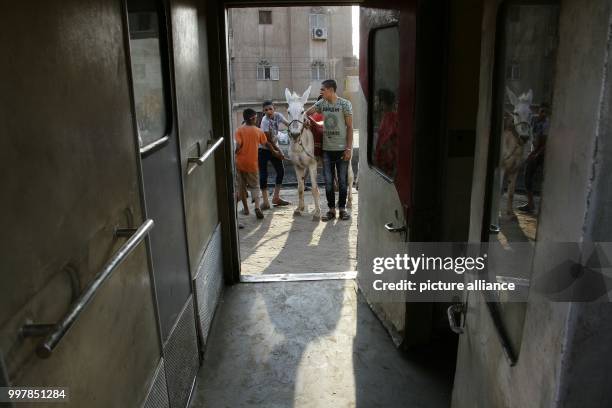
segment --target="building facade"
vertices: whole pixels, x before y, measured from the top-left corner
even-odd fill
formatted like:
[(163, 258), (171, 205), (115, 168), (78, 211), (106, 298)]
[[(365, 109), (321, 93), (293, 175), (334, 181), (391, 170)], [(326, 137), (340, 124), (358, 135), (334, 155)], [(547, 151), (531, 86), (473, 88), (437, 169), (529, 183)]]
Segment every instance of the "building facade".
[(334, 79), (338, 82), (338, 93), (344, 96), (347, 83), (358, 76), (358, 62), (353, 53), (351, 6), (334, 6), (332, 7), (283, 7), (261, 8), (240, 8), (228, 10), (230, 67), (230, 85), (234, 128), (242, 123), (242, 111), (249, 107), (261, 112), (261, 105), (264, 100), (273, 100), (281, 112), (286, 112), (285, 87), (300, 94), (310, 85), (312, 89), (308, 102), (313, 102), (317, 98), (321, 80)]

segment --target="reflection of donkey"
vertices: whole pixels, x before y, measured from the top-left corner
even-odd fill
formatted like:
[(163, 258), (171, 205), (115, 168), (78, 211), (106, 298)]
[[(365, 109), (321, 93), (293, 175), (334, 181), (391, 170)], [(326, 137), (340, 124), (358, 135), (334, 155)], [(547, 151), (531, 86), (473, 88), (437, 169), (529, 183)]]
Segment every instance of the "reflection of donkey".
[(288, 105), (288, 117), (290, 122), (288, 126), (288, 130), (290, 138), (289, 156), (293, 163), (298, 184), (299, 201), (298, 206), (294, 211), (294, 215), (301, 215), (301, 212), (305, 210), (304, 199), (304, 180), (306, 169), (309, 170), (311, 181), (311, 188), (315, 206), (315, 211), (312, 219), (316, 221), (320, 220), (320, 210), (319, 193), (317, 181), (317, 161), (314, 151), (314, 138), (310, 129), (305, 126), (306, 116), (304, 110), (304, 106), (311, 90), (310, 86), (302, 96), (298, 96), (295, 92), (291, 93), (287, 88), (285, 94)]
[[(533, 98), (533, 94), (532, 89), (518, 97), (509, 88), (505, 88), (511, 104), (513, 105), (513, 110), (504, 112), (500, 165), (501, 173), (496, 181), (499, 185), (494, 191), (496, 192), (494, 199), (496, 204), (498, 199), (497, 195), (502, 191), (502, 185), (504, 176), (507, 178), (508, 182), (506, 215), (513, 215), (513, 198), (516, 185), (516, 180), (523, 161), (525, 145), (530, 138), (532, 133), (531, 120), (532, 115), (531, 106)], [(496, 205), (494, 205), (494, 215), (497, 211)]]

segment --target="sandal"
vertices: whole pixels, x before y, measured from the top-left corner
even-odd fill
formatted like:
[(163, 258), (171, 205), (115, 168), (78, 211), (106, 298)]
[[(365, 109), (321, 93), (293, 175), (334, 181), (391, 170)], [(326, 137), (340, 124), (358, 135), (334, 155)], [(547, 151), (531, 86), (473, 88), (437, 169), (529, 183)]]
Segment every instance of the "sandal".
[(321, 220), (325, 222), (330, 220), (335, 219), (336, 215), (335, 211), (329, 210), (326, 214), (321, 217)]
[(257, 219), (263, 219), (264, 217), (263, 213), (262, 213), (261, 209), (257, 208), (255, 210), (255, 214)]
[(343, 210), (340, 210), (339, 215), (339, 219), (342, 220), (347, 221), (345, 220), (350, 220), (351, 216), (350, 215), (347, 211)]

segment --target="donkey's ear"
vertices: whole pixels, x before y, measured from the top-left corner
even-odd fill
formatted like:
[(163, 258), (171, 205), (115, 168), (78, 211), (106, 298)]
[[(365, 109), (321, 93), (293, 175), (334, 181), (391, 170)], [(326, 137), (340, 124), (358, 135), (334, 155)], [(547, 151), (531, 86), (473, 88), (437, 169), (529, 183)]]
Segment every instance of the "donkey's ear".
[(291, 93), (287, 87), (285, 90), (285, 94), (286, 100), (289, 104), (291, 97)]
[(533, 100), (533, 93), (532, 89), (529, 89), (529, 90), (526, 95), (528, 103), (531, 104)]
[(519, 102), (518, 98), (514, 92), (508, 87), (506, 87), (506, 91), (509, 99), (510, 101), (513, 106), (517, 106)]
[(301, 102), (303, 106), (307, 101), (309, 95), (311, 91), (311, 86), (309, 86), (305, 91), (301, 97)]

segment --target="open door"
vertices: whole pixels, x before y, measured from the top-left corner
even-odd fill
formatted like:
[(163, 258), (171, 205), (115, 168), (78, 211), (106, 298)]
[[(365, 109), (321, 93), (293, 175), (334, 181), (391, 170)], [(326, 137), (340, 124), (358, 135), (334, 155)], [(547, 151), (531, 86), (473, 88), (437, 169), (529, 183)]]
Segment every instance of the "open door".
[(407, 252), (407, 242), (424, 242), (441, 240), (438, 230), (441, 175), (440, 125), (443, 112), (441, 92), (446, 75), (443, 71), (445, 27), (445, 4), (430, 5), (415, 0), (406, 2), (384, 2), (366, 1), (360, 12), (360, 82), (367, 111), (361, 112), (362, 117), (367, 117), (367, 131), (360, 135), (360, 146), (367, 146), (366, 154), (360, 154), (359, 179), (359, 202), (360, 208), (358, 248), (358, 283), (369, 304), (385, 325), (397, 344), (408, 346), (427, 342), (431, 333), (433, 305), (425, 303), (406, 303), (400, 291), (397, 295), (387, 292), (384, 299), (375, 294), (373, 287), (372, 260), (392, 248), (394, 252)]

